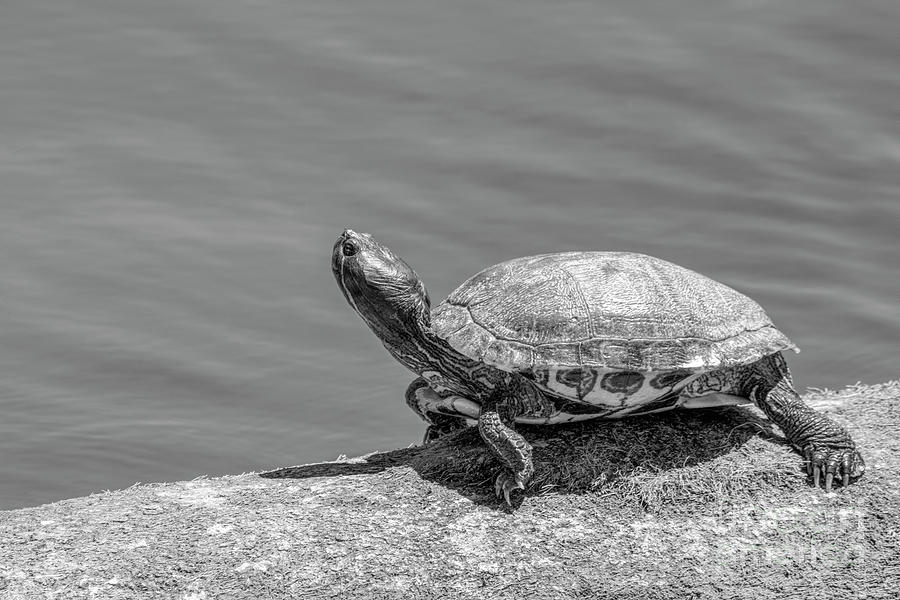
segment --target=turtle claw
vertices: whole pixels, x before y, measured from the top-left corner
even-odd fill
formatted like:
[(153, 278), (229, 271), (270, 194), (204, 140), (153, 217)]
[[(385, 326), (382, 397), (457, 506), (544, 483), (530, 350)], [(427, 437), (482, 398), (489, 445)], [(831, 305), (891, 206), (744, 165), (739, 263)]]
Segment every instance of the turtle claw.
[(519, 478), (505, 472), (500, 473), (495, 480), (495, 496), (500, 499), (501, 493), (504, 498), (507, 505), (512, 506), (510, 495), (513, 490), (518, 489), (524, 490), (525, 488), (524, 482)]
[(809, 445), (805, 448), (803, 453), (806, 459), (807, 469), (807, 474), (812, 476), (814, 487), (818, 488), (823, 474), (825, 493), (832, 492), (833, 482), (836, 475), (841, 475), (841, 481), (842, 487), (848, 487), (851, 477), (855, 478), (861, 476), (865, 469), (865, 464), (859, 452), (853, 449), (832, 449), (825, 447)]

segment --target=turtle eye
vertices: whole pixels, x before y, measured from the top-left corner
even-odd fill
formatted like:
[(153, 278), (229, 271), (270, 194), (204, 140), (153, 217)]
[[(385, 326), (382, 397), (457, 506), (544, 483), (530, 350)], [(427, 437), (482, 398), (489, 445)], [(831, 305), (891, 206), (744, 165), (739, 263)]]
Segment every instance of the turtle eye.
[(356, 243), (348, 240), (343, 243), (342, 248), (342, 252), (344, 256), (349, 257), (356, 255), (358, 253), (359, 249)]

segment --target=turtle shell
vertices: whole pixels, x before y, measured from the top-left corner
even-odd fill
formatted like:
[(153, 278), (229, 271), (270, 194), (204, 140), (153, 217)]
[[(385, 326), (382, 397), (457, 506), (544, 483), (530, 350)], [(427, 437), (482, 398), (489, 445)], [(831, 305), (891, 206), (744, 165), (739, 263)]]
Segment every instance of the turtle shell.
[(637, 371), (661, 371), (684, 369), (700, 371), (751, 363), (767, 355), (797, 347), (773, 325), (758, 303), (725, 285), (678, 265), (642, 254), (619, 252), (570, 252), (518, 258), (487, 268), (462, 284), (432, 312), (432, 330), (462, 354), (505, 370), (525, 372), (540, 369), (591, 367)]

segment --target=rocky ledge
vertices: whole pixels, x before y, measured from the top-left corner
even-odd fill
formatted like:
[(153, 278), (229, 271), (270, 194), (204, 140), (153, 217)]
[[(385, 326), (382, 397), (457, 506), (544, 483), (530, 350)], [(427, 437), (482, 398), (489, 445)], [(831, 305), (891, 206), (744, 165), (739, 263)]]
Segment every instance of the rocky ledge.
[(829, 494), (810, 486), (799, 457), (753, 409), (727, 408), (552, 428), (522, 428), (535, 447), (536, 478), (512, 510), (494, 499), (491, 481), (497, 465), (486, 454), (473, 431), (465, 431), (430, 445), (372, 454), (361, 458), (210, 479), (144, 485), (0, 514), (0, 597), (15, 600), (31, 598), (180, 598), (191, 600), (222, 598), (788, 598), (897, 598), (900, 587), (900, 381), (877, 385), (855, 385), (841, 391), (810, 390), (806, 400), (850, 428), (867, 462), (867, 472), (858, 482)]

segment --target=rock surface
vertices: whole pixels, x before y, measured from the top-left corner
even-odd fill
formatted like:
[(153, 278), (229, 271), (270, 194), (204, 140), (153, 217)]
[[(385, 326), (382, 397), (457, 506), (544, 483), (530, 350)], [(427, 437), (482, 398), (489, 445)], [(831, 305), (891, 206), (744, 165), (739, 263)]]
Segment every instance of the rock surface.
[(357, 459), (287, 468), (266, 473), (145, 485), (0, 514), (0, 598), (138, 598), (572, 598), (897, 598), (900, 592), (900, 381), (872, 386), (856, 385), (839, 392), (812, 390), (806, 399), (850, 428), (867, 462), (867, 474), (848, 488), (827, 494), (810, 486), (799, 458), (753, 410), (731, 408), (550, 428), (521, 428), (535, 446), (536, 480), (514, 509), (506, 509), (494, 498), (491, 482), (496, 467), (470, 430), (431, 445), (375, 454)]

